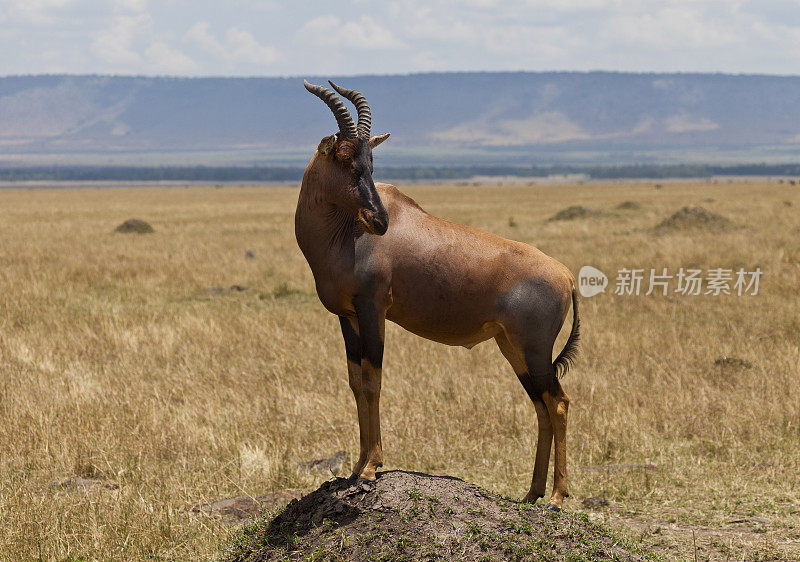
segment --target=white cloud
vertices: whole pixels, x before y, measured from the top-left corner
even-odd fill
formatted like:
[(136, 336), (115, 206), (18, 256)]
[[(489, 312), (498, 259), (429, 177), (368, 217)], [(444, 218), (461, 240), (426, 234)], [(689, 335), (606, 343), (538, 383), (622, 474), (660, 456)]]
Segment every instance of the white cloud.
[(138, 63), (143, 59), (135, 48), (135, 43), (144, 35), (149, 33), (152, 23), (150, 16), (145, 14), (118, 16), (112, 26), (97, 33), (95, 38), (91, 45), (92, 52), (103, 61), (114, 64), (129, 65)]
[(419, 70), (424, 71), (434, 70), (438, 68), (439, 62), (435, 54), (431, 51), (425, 50), (426, 51), (421, 51), (416, 54), (413, 59), (414, 64)]
[(150, 68), (154, 71), (159, 73), (174, 74), (181, 74), (194, 71), (198, 68), (198, 64), (189, 57), (177, 49), (161, 41), (155, 41), (146, 49), (145, 54)]
[(371, 50), (396, 50), (408, 48), (406, 44), (395, 36), (393, 32), (381, 25), (370, 16), (362, 15), (357, 21), (344, 21), (334, 15), (323, 15), (306, 22), (297, 33), (297, 37), (302, 41), (306, 41), (314, 45), (324, 47), (344, 47)]
[(57, 22), (57, 11), (66, 7), (75, 2), (73, 0), (4, 0), (0, 6), (0, 22), (5, 21), (18, 21), (37, 26), (47, 26), (52, 25)]
[(136, 12), (143, 12), (147, 10), (148, 4), (148, 0), (114, 0), (115, 6), (120, 9), (125, 10)]
[(226, 31), (226, 39), (232, 58), (236, 61), (241, 61), (262, 64), (271, 64), (277, 57), (277, 52), (273, 47), (261, 45), (249, 32), (233, 27)]
[[(111, 26), (98, 32), (91, 45), (92, 52), (101, 60), (122, 69), (144, 69), (148, 72), (163, 74), (184, 74), (197, 71), (200, 67), (194, 60), (158, 36), (155, 30), (155, 23), (148, 11), (115, 16)], [(145, 2), (125, 0), (126, 5), (134, 7), (144, 6)]]
[(668, 48), (675, 46), (682, 48), (698, 48), (712, 46), (724, 46), (737, 42), (739, 36), (736, 29), (731, 26), (729, 21), (724, 23), (724, 18), (707, 17), (696, 6), (686, 5), (669, 6), (655, 11), (627, 13), (612, 15), (600, 36), (606, 44), (614, 44), (625, 43), (642, 47)]
[(184, 42), (191, 43), (203, 49), (217, 59), (232, 63), (250, 63), (267, 65), (273, 63), (278, 57), (278, 51), (270, 46), (260, 44), (250, 32), (234, 27), (229, 28), (225, 35), (225, 43), (220, 42), (210, 31), (210, 22), (201, 21), (194, 24), (184, 35)]
[(209, 32), (210, 25), (207, 21), (196, 22), (185, 34), (183, 38), (184, 42), (193, 43), (210, 53), (214, 58), (223, 59), (228, 57), (227, 49)]
[[(343, 0), (333, 9), (328, 4), (280, 3), (276, 0), (237, 0), (231, 3), (203, 0), (0, 0), (0, 63), (5, 73), (70, 72), (146, 73), (165, 66), (199, 74), (225, 74), (388, 73), (434, 70), (552, 70), (699, 71), (797, 73), (796, 61), (800, 56), (800, 2), (793, 0), (642, 0), (633, 3), (620, 0), (394, 0), (388, 4), (367, 0)], [(166, 53), (169, 46), (168, 65), (153, 60), (146, 51)]]
[[(494, 5), (478, 0), (471, 2), (467, 7), (456, 10), (452, 8), (419, 0), (401, 0), (400, 4), (393, 4), (390, 10), (393, 15), (401, 20), (403, 25), (401, 36), (413, 39), (413, 44), (424, 43), (434, 43), (440, 45), (440, 52), (446, 50), (470, 61), (468, 53), (477, 51), (481, 54), (512, 55), (496, 61), (505, 63), (516, 60), (532, 62), (564, 58), (586, 44), (586, 38), (569, 27), (568, 21), (553, 22), (554, 17), (550, 4), (566, 9), (571, 7), (553, 0), (545, 6), (532, 7), (530, 2), (504, 2)], [(589, 0), (583, 3), (597, 3)]]
[(567, 29), (560, 27), (536, 27), (512, 25), (499, 30), (491, 30), (480, 37), (483, 45), (490, 53), (505, 54), (511, 54), (523, 52), (538, 60), (566, 56), (573, 45), (581, 39), (570, 37)]

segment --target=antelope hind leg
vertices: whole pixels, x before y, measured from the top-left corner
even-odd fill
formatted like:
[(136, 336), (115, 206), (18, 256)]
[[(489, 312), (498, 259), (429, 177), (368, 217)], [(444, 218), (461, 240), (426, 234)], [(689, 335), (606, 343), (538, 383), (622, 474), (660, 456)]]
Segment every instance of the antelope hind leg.
[(530, 489), (522, 501), (534, 503), (545, 494), (549, 462), (553, 439), (553, 430), (551, 420), (546, 407), (540, 396), (536, 393), (533, 382), (524, 358), (524, 354), (520, 347), (513, 345), (505, 332), (501, 332), (495, 339), (502, 353), (511, 365), (522, 385), (535, 407), (538, 420), (538, 433), (535, 460)]
[(535, 461), (530, 490), (523, 499), (524, 502), (534, 503), (545, 495), (550, 456), (552, 448), (553, 438), (553, 427), (546, 407), (541, 398), (533, 401), (537, 413), (538, 425), (538, 434)]
[(566, 443), (567, 418), (569, 403), (569, 398), (563, 390), (556, 377), (553, 391), (547, 391), (542, 395), (552, 422), (555, 441), (554, 482), (554, 488), (547, 507), (558, 512), (562, 508), (563, 499), (569, 496), (567, 481)]

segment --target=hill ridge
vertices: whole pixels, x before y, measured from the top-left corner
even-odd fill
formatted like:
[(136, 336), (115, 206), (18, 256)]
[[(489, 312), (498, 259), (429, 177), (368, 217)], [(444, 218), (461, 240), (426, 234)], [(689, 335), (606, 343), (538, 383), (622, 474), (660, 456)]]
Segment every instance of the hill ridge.
[[(459, 72), (331, 77), (365, 93), (373, 108), (374, 132), (392, 131), (392, 141), (383, 149), (389, 161), (420, 158), (444, 162), (481, 158), (544, 162), (575, 161), (576, 157), (588, 162), (618, 162), (626, 158), (641, 161), (697, 161), (696, 153), (708, 154), (737, 153), (740, 160), (795, 159), (800, 152), (800, 76), (710, 73), (628, 73), (608, 71), (559, 72)], [(297, 164), (296, 152), (305, 153), (335, 127), (326, 107), (303, 91), (300, 77), (171, 77), (56, 74), (0, 77), (0, 146), (3, 160), (49, 162), (46, 155), (90, 153), (98, 155), (93, 163), (106, 163), (103, 155), (141, 154), (140, 161), (153, 162), (153, 155), (172, 152), (191, 153), (180, 163), (258, 163), (283, 158)], [(309, 76), (315, 82), (327, 77)]]

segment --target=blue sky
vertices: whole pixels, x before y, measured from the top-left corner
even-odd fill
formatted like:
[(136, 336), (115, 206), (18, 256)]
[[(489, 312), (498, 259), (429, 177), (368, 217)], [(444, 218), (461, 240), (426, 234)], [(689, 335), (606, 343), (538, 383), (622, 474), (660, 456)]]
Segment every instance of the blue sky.
[(200, 76), (215, 75), (258, 76), (369, 74), (475, 70), (533, 70), (712, 71), (740, 73), (800, 74), (800, 0), (725, 1), (721, 0), (502, 0), (437, 1), (427, 0), (301, 2), (244, 0), (2, 0), (0, 7), (0, 74), (85, 73)]

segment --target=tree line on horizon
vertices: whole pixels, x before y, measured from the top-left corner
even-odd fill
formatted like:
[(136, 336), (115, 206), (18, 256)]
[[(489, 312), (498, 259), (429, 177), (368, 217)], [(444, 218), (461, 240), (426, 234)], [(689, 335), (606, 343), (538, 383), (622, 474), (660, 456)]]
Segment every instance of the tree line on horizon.
[[(378, 177), (394, 180), (430, 181), (443, 180), (466, 180), (478, 176), (544, 178), (553, 175), (582, 174), (591, 179), (631, 179), (708, 178), (721, 175), (740, 176), (800, 176), (800, 164), (776, 164), (756, 163), (750, 164), (716, 165), (706, 164), (679, 164), (673, 165), (655, 164), (613, 165), (487, 166), (452, 166), (434, 167), (428, 166), (382, 167)], [(300, 182), (304, 168), (293, 167), (255, 166), (251, 167), (231, 166), (172, 166), (150, 167), (122, 166), (36, 166), (0, 168), (0, 181), (7, 182), (42, 181), (140, 181), (239, 182)]]

